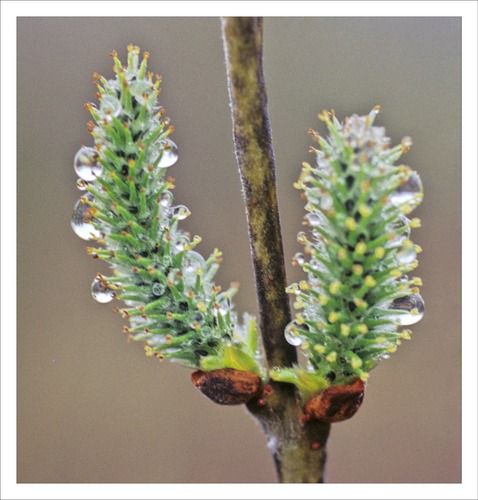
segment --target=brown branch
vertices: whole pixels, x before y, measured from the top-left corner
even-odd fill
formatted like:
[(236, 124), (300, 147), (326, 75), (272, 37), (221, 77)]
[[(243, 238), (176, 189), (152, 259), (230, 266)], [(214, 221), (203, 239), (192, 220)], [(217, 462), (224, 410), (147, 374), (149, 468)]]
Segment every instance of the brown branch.
[[(222, 27), (230, 98), (232, 111), (234, 144), (243, 190), (255, 276), (259, 313), (259, 324), (269, 368), (281, 366), (286, 368), (297, 362), (296, 350), (284, 339), (284, 329), (291, 318), (289, 302), (285, 289), (286, 279), (277, 197), (274, 158), (262, 64), (262, 47), (263, 23), (261, 18), (223, 18)], [(303, 423), (302, 405), (293, 386), (271, 382), (274, 391), (264, 401), (254, 400), (247, 405), (249, 409), (261, 423), (274, 459), (280, 482), (322, 482), (326, 457), (325, 446), (331, 425), (318, 422)]]

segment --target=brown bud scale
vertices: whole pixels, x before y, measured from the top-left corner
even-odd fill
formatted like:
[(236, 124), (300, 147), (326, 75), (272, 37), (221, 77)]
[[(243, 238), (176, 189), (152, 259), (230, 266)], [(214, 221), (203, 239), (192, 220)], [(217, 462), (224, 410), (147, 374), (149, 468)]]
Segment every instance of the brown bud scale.
[(261, 380), (259, 376), (253, 373), (246, 371), (225, 368), (206, 372), (199, 370), (192, 373), (192, 382), (204, 395), (216, 403), (224, 405), (234, 405), (246, 403), (260, 392), (261, 386)]
[(355, 415), (362, 403), (364, 397), (365, 385), (363, 381), (359, 379), (350, 385), (338, 385), (330, 387), (315, 395), (306, 402), (304, 408), (304, 412), (306, 417), (328, 423), (333, 423), (343, 421), (348, 419)]

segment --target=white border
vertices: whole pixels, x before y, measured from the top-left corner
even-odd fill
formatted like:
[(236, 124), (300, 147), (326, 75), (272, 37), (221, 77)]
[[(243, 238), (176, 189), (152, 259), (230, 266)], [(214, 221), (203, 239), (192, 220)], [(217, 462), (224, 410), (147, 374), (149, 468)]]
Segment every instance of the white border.
[[(2, 264), (1, 366), (2, 402), (1, 499), (86, 499), (183, 498), (212, 499), (261, 498), (265, 499), (308, 498), (401, 499), (405, 498), (428, 499), (474, 499), (478, 497), (476, 483), (477, 457), (476, 365), (477, 339), (476, 305), (477, 247), (477, 157), (476, 153), (477, 123), (477, 3), (473, 1), (383, 1), (306, 2), (302, 1), (247, 2), (140, 2), (121, 1), (82, 2), (1, 1), (1, 126), (1, 197), (2, 237), (1, 242)], [(15, 269), (11, 263), (16, 261), (16, 174), (16, 152), (13, 146), (16, 142), (16, 17), (75, 16), (92, 17), (114, 16), (145, 17), (208, 17), (224, 15), (247, 15), (285, 17), (318, 16), (324, 17), (341, 16), (345, 11), (348, 17), (403, 16), (425, 17), (456, 16), (463, 17), (463, 163), (466, 167), (463, 173), (463, 226), (463, 323), (466, 327), (467, 336), (463, 351), (463, 399), (464, 403), (463, 420), (463, 478), (462, 484), (421, 484), (287, 485), (201, 484), (197, 485), (167, 484), (16, 484), (16, 392), (11, 382), (16, 379), (16, 339), (14, 334), (16, 323), (16, 280)]]

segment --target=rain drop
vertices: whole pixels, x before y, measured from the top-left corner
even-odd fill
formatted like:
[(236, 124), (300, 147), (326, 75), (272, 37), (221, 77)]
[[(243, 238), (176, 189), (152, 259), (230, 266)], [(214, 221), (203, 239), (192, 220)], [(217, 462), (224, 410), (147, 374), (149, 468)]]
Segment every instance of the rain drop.
[(112, 301), (115, 295), (111, 289), (110, 289), (108, 284), (104, 278), (99, 275), (92, 281), (91, 292), (93, 297), (97, 302), (102, 303), (107, 303)]
[(94, 240), (101, 237), (101, 232), (94, 226), (97, 221), (94, 217), (94, 208), (88, 203), (92, 198), (88, 196), (84, 198), (81, 198), (75, 205), (71, 221), (71, 225), (74, 232), (81, 238), (85, 240)]
[(166, 209), (170, 207), (172, 203), (173, 199), (173, 195), (171, 191), (167, 190), (161, 194), (160, 199), (160, 205), (164, 208)]
[(406, 248), (398, 252), (396, 256), (396, 259), (399, 264), (408, 265), (412, 263), (416, 260), (416, 252), (413, 246), (410, 248)]
[(411, 325), (420, 321), (424, 315), (424, 301), (420, 294), (413, 294), (393, 300), (389, 307), (390, 310), (397, 311), (397, 314), (393, 314), (392, 318), (397, 320), (398, 324), (403, 325)]
[(409, 225), (410, 221), (405, 215), (399, 213), (398, 219), (393, 222), (391, 226), (393, 233), (398, 232), (398, 234), (386, 244), (387, 247), (392, 248), (401, 246), (405, 240), (409, 238), (411, 230)]
[(396, 207), (407, 203), (413, 208), (419, 205), (422, 199), (423, 186), (419, 176), (415, 171), (411, 172), (407, 181), (396, 189), (390, 196), (390, 200)]
[(188, 217), (191, 213), (189, 209), (186, 206), (182, 205), (178, 205), (172, 208), (172, 215), (179, 220), (183, 220)]
[(166, 288), (164, 284), (158, 282), (153, 284), (151, 289), (153, 294), (154, 295), (158, 297), (162, 296), (164, 293)]
[(297, 329), (297, 325), (295, 321), (291, 321), (286, 327), (284, 333), (286, 341), (291, 345), (296, 347), (301, 345), (302, 343), (302, 339)]
[(111, 95), (103, 95), (101, 99), (100, 106), (100, 112), (101, 116), (109, 122), (114, 118), (118, 117), (122, 112), (122, 107), (120, 101), (115, 97)]
[(74, 169), (78, 176), (85, 181), (94, 181), (97, 177), (101, 175), (103, 168), (98, 162), (98, 152), (95, 148), (87, 147), (82, 147), (76, 154), (74, 160)]
[(173, 141), (167, 139), (159, 142), (159, 146), (156, 153), (156, 157), (154, 158), (153, 163), (159, 160), (157, 164), (158, 168), (167, 168), (173, 165), (177, 162), (178, 158), (178, 149), (176, 145)]

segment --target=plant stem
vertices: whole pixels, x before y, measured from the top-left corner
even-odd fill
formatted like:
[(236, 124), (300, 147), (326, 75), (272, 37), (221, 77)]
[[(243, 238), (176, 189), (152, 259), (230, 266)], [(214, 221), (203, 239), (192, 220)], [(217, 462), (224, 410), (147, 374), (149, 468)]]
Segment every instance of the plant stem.
[[(289, 300), (285, 291), (286, 277), (277, 198), (274, 157), (262, 63), (262, 47), (263, 25), (262, 18), (222, 18), (222, 28), (233, 123), (233, 133), (236, 156), (242, 184), (255, 275), (259, 315), (259, 323), (267, 361), (269, 368), (291, 366), (298, 361), (295, 348), (288, 344), (284, 337), (284, 328), (291, 319)], [(255, 400), (248, 405), (249, 409), (261, 423), (274, 459), (280, 482), (323, 482), (326, 455), (325, 447), (330, 428), (329, 424), (314, 422), (302, 424), (302, 405), (294, 387), (288, 384), (270, 382), (274, 392), (264, 400)]]

